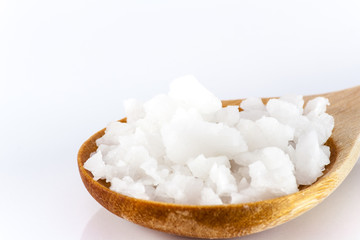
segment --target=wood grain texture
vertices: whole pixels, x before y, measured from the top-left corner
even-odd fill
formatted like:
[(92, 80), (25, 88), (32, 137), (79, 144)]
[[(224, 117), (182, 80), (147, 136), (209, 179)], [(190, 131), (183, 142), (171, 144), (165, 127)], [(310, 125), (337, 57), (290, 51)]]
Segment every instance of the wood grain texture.
[[(290, 195), (268, 200), (243, 204), (231, 204), (225, 205), (203, 206), (173, 204), (137, 199), (111, 191), (105, 181), (94, 181), (91, 173), (83, 168), (84, 163), (97, 148), (95, 141), (104, 134), (104, 129), (90, 137), (81, 147), (78, 154), (78, 166), (83, 183), (89, 192), (100, 204), (113, 213), (134, 223), (153, 229), (183, 236), (202, 238), (228, 238), (246, 235), (268, 229), (288, 221), (300, 215), (318, 204), (337, 188), (349, 173), (359, 157), (360, 149), (360, 86), (337, 92), (304, 97), (306, 101), (316, 96), (323, 96), (329, 98), (331, 104), (327, 111), (335, 118), (335, 125), (332, 136), (326, 144), (330, 146), (331, 152), (330, 163), (326, 168), (323, 176), (310, 186), (301, 188), (299, 192)], [(223, 106), (234, 105), (239, 105), (242, 100), (228, 100), (223, 102)], [(270, 98), (263, 98), (265, 103)], [(127, 121), (123, 118), (122, 122)]]

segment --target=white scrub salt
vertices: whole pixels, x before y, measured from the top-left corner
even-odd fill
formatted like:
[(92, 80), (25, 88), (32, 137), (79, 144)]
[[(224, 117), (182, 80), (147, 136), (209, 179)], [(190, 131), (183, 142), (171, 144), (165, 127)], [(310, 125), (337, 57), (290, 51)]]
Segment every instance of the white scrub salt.
[(136, 198), (182, 204), (201, 205), (210, 205), (236, 203), (264, 200), (297, 192), (299, 185), (309, 185), (322, 175), (325, 165), (329, 164), (330, 150), (324, 144), (330, 136), (334, 125), (333, 117), (325, 112), (329, 101), (325, 98), (320, 97), (310, 100), (304, 108), (303, 96), (286, 96), (270, 100), (265, 106), (260, 98), (248, 98), (239, 105), (244, 110), (239, 113), (238, 106), (222, 107), (221, 100), (206, 89), (191, 75), (172, 81), (168, 94), (159, 95), (144, 103), (133, 99), (124, 101), (127, 123), (113, 122), (108, 125), (104, 136), (96, 141), (98, 148), (83, 166), (92, 173), (95, 180), (104, 179), (111, 184), (111, 190)]

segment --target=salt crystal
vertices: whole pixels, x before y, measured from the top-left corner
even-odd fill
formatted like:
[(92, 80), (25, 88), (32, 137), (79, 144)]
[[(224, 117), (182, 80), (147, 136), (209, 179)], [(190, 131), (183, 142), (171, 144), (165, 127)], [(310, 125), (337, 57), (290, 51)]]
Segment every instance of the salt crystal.
[(210, 171), (214, 164), (223, 165), (224, 165), (229, 168), (230, 168), (230, 164), (229, 160), (226, 156), (222, 156), (206, 158), (202, 153), (198, 157), (191, 159), (186, 163), (191, 172), (193, 176), (200, 178), (205, 179), (209, 176)]
[(144, 199), (148, 199), (149, 198), (147, 194), (145, 192), (145, 188), (143, 184), (134, 182), (132, 178), (131, 178), (127, 176), (122, 179), (115, 177), (111, 180), (111, 184), (110, 189), (114, 191), (123, 193), (125, 195), (132, 197)]
[(304, 99), (303, 98), (301, 95), (285, 95), (278, 98), (281, 100), (292, 104), (298, 108), (299, 114), (303, 114)]
[(263, 117), (256, 121), (241, 119), (236, 126), (244, 138), (248, 145), (249, 151), (262, 148), (269, 146), (276, 146), (286, 150), (289, 141), (293, 140), (294, 134), (294, 129), (286, 125), (282, 124), (276, 119), (272, 117)]
[(145, 116), (145, 113), (143, 103), (135, 99), (129, 99), (124, 101), (124, 105), (125, 113), (127, 117), (127, 123), (132, 123), (137, 121)]
[(84, 164), (84, 168), (92, 172), (93, 176), (94, 176), (94, 180), (97, 180), (104, 177), (105, 175), (105, 164), (103, 160), (102, 161), (102, 156), (101, 152), (97, 152), (91, 156)]
[(183, 106), (196, 108), (201, 114), (212, 114), (221, 109), (222, 105), (221, 101), (213, 94), (199, 83), (195, 77), (191, 76), (186, 76), (174, 80), (170, 86), (169, 96), (173, 98)]
[(155, 123), (159, 126), (166, 123), (171, 120), (172, 116), (174, 115), (176, 110), (177, 104), (174, 99), (173, 100), (170, 96), (163, 94), (162, 95), (158, 95), (153, 98), (144, 104), (144, 107), (146, 115), (145, 116), (147, 121), (151, 121)]
[(216, 122), (220, 122), (226, 124), (226, 125), (231, 127), (235, 126), (238, 122), (240, 117), (238, 106), (228, 106), (223, 108), (222, 108), (215, 113), (215, 120)]
[(244, 111), (248, 111), (257, 110), (264, 111), (266, 110), (265, 106), (260, 98), (247, 98), (241, 102), (240, 106)]
[(174, 173), (168, 180), (169, 181), (159, 184), (155, 191), (155, 194), (170, 199), (175, 203), (188, 204), (195, 203), (199, 203), (201, 198), (201, 191), (203, 187), (203, 183), (202, 181), (191, 176), (186, 176), (178, 173)]
[(318, 116), (323, 113), (325, 113), (327, 105), (330, 105), (329, 100), (323, 97), (316, 97), (315, 99), (309, 100), (305, 107), (304, 112), (305, 115), (313, 114)]
[(274, 147), (268, 147), (261, 150), (254, 152), (255, 155), (258, 160), (253, 163), (249, 165), (249, 174), (251, 178), (251, 187), (255, 188), (259, 188), (266, 189), (275, 197), (293, 193), (298, 191), (296, 180), (294, 173), (294, 166), (290, 159), (288, 155), (284, 153), (281, 149)]
[(240, 132), (223, 124), (212, 123), (189, 117), (184, 116), (182, 119), (175, 119), (163, 127), (161, 131), (162, 136), (167, 155), (172, 162), (177, 163), (184, 163), (191, 158), (197, 157), (198, 155), (202, 154), (207, 157), (225, 155), (230, 157), (247, 150), (247, 146), (242, 137)]
[[(304, 108), (304, 99), (298, 95), (289, 95), (269, 100), (265, 106), (260, 98), (250, 98), (241, 102), (240, 106), (231, 106), (223, 108), (220, 100), (203, 86), (192, 75), (174, 80), (168, 94), (161, 94), (144, 103), (134, 99), (126, 100), (124, 105), (128, 123), (115, 122), (109, 123), (103, 136), (96, 141), (98, 148), (84, 164), (84, 168), (91, 172), (95, 180), (103, 179), (111, 184), (110, 189), (131, 197), (180, 204), (204, 205), (233, 204), (263, 200), (297, 192), (299, 185), (308, 185), (313, 183), (321, 176), (326, 165), (329, 164), (330, 148), (324, 145), (331, 135), (334, 124), (334, 118), (325, 112), (329, 101), (325, 98), (316, 98), (309, 101)], [(244, 111), (239, 112), (239, 107)]]
[(300, 138), (296, 146), (295, 155), (295, 174), (298, 184), (303, 185), (309, 185), (316, 181), (317, 178), (321, 176), (325, 165), (329, 164), (328, 151), (323, 149), (318, 142), (317, 132), (313, 131), (304, 133)]
[(222, 202), (220, 198), (212, 189), (213, 188), (205, 187), (201, 190), (201, 197), (200, 204), (203, 205), (218, 205), (222, 204)]
[(290, 122), (294, 119), (297, 118), (301, 115), (297, 106), (289, 102), (278, 99), (270, 99), (267, 104), (266, 107), (267, 111), (269, 112), (270, 116), (275, 118), (279, 121), (284, 124), (288, 124)]
[(229, 168), (228, 168), (224, 165), (219, 165), (215, 163), (210, 170), (209, 178), (216, 184), (216, 193), (219, 195), (231, 195), (232, 192), (237, 192), (237, 187), (235, 179), (231, 173)]

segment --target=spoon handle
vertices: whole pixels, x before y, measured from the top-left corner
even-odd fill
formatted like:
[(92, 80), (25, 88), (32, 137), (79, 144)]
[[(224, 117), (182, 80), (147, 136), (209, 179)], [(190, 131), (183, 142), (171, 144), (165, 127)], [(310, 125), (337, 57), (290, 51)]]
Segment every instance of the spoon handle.
[(334, 170), (330, 175), (332, 175), (329, 179), (340, 182), (347, 176), (357, 161), (360, 154), (360, 85), (355, 87), (336, 92), (319, 95), (328, 98), (330, 102), (330, 105), (327, 112), (333, 116), (335, 123), (332, 135), (333, 142), (336, 147), (336, 157), (337, 159), (333, 166)]
[(338, 147), (351, 148), (355, 144), (360, 144), (359, 140), (360, 130), (360, 85), (355, 87), (336, 92), (325, 94), (323, 96), (328, 98), (331, 104), (328, 109), (329, 114), (333, 116), (335, 120), (335, 126), (333, 132), (333, 136), (338, 136), (340, 141)]

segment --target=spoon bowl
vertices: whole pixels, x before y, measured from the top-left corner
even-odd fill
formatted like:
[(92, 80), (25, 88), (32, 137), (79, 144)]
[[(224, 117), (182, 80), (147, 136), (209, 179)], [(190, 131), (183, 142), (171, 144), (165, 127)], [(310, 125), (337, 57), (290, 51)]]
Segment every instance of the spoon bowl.
[[(111, 212), (127, 220), (143, 226), (161, 231), (183, 236), (202, 238), (229, 238), (241, 236), (265, 230), (286, 222), (298, 216), (317, 205), (336, 189), (349, 173), (359, 157), (360, 151), (360, 86), (331, 93), (303, 97), (306, 102), (314, 97), (321, 96), (328, 98), (331, 104), (328, 108), (327, 112), (334, 117), (335, 123), (332, 135), (326, 144), (331, 148), (330, 164), (325, 167), (324, 173), (316, 182), (309, 186), (300, 186), (300, 192), (268, 200), (238, 204), (210, 205), (203, 206), (175, 204), (138, 199), (120, 194), (109, 189), (109, 184), (102, 180), (95, 181), (92, 174), (83, 167), (84, 163), (97, 148), (96, 140), (104, 135), (105, 128), (96, 133), (83, 143), (78, 154), (78, 166), (83, 183), (94, 199)], [(242, 100), (223, 100), (223, 106), (234, 105), (239, 105)], [(267, 102), (270, 98), (264, 98), (263, 102)], [(123, 118), (120, 122), (127, 122)]]

